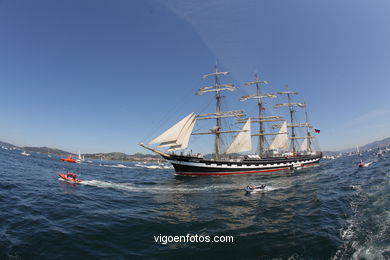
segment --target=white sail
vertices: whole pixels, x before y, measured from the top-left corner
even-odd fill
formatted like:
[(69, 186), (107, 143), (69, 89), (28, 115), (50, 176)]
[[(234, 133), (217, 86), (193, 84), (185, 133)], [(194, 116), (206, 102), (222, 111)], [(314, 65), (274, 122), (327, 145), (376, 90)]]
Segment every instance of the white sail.
[(157, 143), (164, 144), (167, 146), (169, 146), (176, 143), (176, 141), (178, 138), (181, 132), (186, 125), (190, 119), (190, 118), (194, 116), (194, 113), (191, 113), (191, 114), (187, 116), (173, 126), (157, 137), (148, 143), (151, 144)]
[(246, 151), (250, 151), (252, 149), (251, 138), (251, 133), (250, 128), (251, 124), (250, 120), (252, 120), (249, 118), (243, 127), (242, 130), (236, 137), (232, 143), (226, 151), (226, 154), (237, 153)]
[(78, 159), (81, 160), (82, 159), (80, 150), (78, 154)]
[(281, 104), (277, 104), (273, 107), (278, 108), (291, 106), (295, 106), (303, 108), (305, 107), (305, 104), (303, 103), (285, 103)]
[(306, 137), (301, 144), (300, 149), (300, 151), (305, 152), (303, 151), (307, 151), (309, 150), (308, 147), (308, 140)]
[(276, 135), (269, 148), (270, 150), (283, 149), (288, 149), (288, 141), (287, 126), (287, 122), (285, 121), (282, 125), (280, 129), (278, 134)]
[(195, 114), (189, 123), (183, 130), (176, 142), (176, 145), (172, 145), (168, 150), (168, 151), (172, 151), (177, 150), (184, 149), (188, 147), (189, 140), (193, 129), (196, 122), (195, 116)]
[[(196, 120), (195, 118), (195, 114), (191, 116), (183, 127), (180, 131), (178, 135), (175, 140), (171, 141), (164, 142), (157, 146), (160, 148), (163, 147), (169, 147), (173, 146), (175, 147), (182, 146), (182, 145), (185, 140), (184, 140), (188, 134), (188, 141), (189, 139), (189, 135), (191, 135), (192, 130)], [(179, 149), (183, 149), (185, 148), (181, 148)]]

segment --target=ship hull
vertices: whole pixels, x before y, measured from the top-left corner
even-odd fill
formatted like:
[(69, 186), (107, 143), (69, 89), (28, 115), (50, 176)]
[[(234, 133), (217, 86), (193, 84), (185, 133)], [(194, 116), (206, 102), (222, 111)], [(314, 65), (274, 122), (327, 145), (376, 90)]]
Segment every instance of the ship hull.
[(267, 173), (272, 173), (280, 171), (290, 170), (295, 168), (317, 166), (323, 155), (313, 155), (311, 156), (283, 157), (268, 158), (264, 159), (235, 161), (233, 160), (220, 160), (218, 161), (208, 160), (201, 158), (186, 156), (172, 156), (166, 159), (170, 161), (178, 175), (199, 176), (214, 176), (233, 175), (244, 174)]

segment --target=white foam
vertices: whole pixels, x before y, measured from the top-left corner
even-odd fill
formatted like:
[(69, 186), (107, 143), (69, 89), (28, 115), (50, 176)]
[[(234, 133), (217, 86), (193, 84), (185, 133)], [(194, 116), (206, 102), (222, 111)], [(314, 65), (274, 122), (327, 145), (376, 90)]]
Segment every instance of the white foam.
[(173, 167), (169, 165), (161, 164), (152, 165), (142, 164), (135, 164), (136, 167), (138, 167), (150, 169), (173, 169)]
[(285, 189), (289, 187), (275, 187), (267, 185), (264, 189), (258, 190), (254, 190), (249, 192), (252, 193), (257, 193), (268, 192), (277, 190), (281, 189)]
[(362, 167), (367, 167), (371, 165), (373, 162), (368, 162), (364, 163), (364, 166)]
[(171, 187), (143, 185), (136, 185), (128, 183), (116, 183), (104, 181), (94, 180), (83, 180), (80, 184), (102, 188), (110, 188), (118, 190), (123, 190), (133, 192), (138, 192), (161, 193), (190, 193), (210, 191), (218, 189), (227, 189), (228, 187), (222, 185), (212, 186), (197, 187), (191, 186), (179, 186)]
[(135, 167), (128, 166), (121, 164), (117, 164), (113, 165), (102, 165), (106, 167), (119, 168), (133, 168)]
[(340, 230), (340, 235), (343, 240), (349, 240), (354, 236), (354, 232), (355, 226), (353, 221), (351, 220), (347, 220), (348, 224), (346, 228)]

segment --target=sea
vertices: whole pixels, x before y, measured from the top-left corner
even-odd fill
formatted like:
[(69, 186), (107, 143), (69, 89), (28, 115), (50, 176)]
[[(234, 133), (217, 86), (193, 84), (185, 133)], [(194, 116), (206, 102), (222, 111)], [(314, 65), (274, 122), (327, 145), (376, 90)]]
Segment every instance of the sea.
[[(0, 259), (198, 259), (390, 259), (390, 152), (378, 159), (373, 152), (367, 152), (360, 156), (356, 155), (341, 157), (334, 160), (322, 160), (319, 166), (276, 173), (206, 177), (177, 176), (168, 164), (103, 161), (93, 160), (75, 164), (62, 162), (59, 157), (33, 153), (29, 156), (23, 156), (19, 150), (0, 150)], [(82, 181), (80, 184), (71, 184), (60, 180), (58, 174), (66, 171), (75, 172)], [(264, 191), (246, 194), (244, 188), (250, 184), (266, 184)], [(360, 158), (370, 165), (358, 169)], [(188, 237), (199, 238), (198, 242), (181, 240)], [(205, 237), (211, 238), (209, 242), (205, 242)]]

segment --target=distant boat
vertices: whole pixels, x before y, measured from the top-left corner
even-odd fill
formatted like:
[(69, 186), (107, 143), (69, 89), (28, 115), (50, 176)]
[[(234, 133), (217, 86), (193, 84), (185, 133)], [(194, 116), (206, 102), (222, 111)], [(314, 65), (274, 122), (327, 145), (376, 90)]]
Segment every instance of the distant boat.
[(359, 168), (366, 167), (370, 166), (373, 162), (366, 162), (366, 163), (361, 160), (358, 165)]
[(59, 160), (65, 161), (63, 162), (76, 163), (77, 161), (75, 159), (74, 160), (70, 154), (67, 158), (62, 158)]
[(127, 166), (122, 164), (116, 164), (118, 165), (113, 165), (110, 167), (121, 168), (127, 168)]
[(377, 158), (378, 157), (383, 157), (385, 153), (385, 151), (381, 149), (376, 153)]
[(82, 156), (80, 150), (78, 154), (78, 159), (76, 160), (79, 164), (80, 163), (85, 160), (84, 159)]
[(52, 157), (51, 156), (49, 149), (48, 150), (48, 157)]
[(358, 165), (358, 167), (364, 167), (365, 165), (363, 161), (361, 160)]
[(356, 153), (357, 155), (361, 155), (361, 153), (359, 149), (359, 146), (357, 144), (356, 149), (357, 149)]
[(30, 156), (30, 154), (25, 151), (24, 151), (20, 154), (26, 156)]

